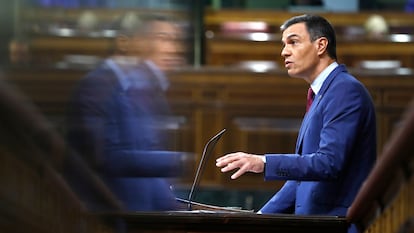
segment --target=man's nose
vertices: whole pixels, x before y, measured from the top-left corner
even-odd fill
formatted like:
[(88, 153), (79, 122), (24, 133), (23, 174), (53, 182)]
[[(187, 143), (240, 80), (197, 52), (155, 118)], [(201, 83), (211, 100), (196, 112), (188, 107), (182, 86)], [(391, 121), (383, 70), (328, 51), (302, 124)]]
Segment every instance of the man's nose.
[(180, 45), (179, 41), (175, 40), (171, 40), (166, 44), (165, 44), (164, 48), (165, 52), (174, 52), (172, 53), (180, 52), (181, 48), (181, 43)]
[(284, 57), (288, 55), (288, 52), (286, 46), (283, 46), (281, 52), (281, 56)]

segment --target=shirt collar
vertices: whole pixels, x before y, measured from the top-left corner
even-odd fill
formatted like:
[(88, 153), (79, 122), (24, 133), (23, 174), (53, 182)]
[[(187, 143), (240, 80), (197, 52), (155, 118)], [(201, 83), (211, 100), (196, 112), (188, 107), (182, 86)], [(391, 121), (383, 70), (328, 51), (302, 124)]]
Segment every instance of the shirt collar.
[(113, 59), (110, 58), (105, 60), (105, 64), (114, 72), (121, 86), (124, 91), (128, 89), (128, 88), (131, 84), (129, 79), (128, 78), (126, 73), (117, 62)]
[(153, 73), (159, 84), (162, 90), (167, 90), (169, 86), (169, 81), (165, 75), (165, 73), (158, 68), (151, 60), (145, 60), (144, 62), (149, 68)]
[[(106, 65), (112, 69), (116, 76), (121, 86), (124, 91), (128, 89), (129, 87), (133, 85), (132, 82), (133, 77), (138, 75), (140, 75), (136, 73), (140, 70), (137, 65), (139, 60), (128, 59), (128, 60), (116, 58), (109, 58), (105, 60)], [(156, 65), (150, 60), (145, 60), (140, 64), (145, 64), (154, 75), (157, 80), (158, 84), (164, 91), (168, 89), (169, 83), (168, 79), (162, 71), (158, 69)]]
[(333, 62), (320, 73), (315, 80), (311, 83), (311, 87), (316, 96), (317, 95), (321, 88), (324, 82), (332, 71), (338, 66), (338, 64), (337, 62)]

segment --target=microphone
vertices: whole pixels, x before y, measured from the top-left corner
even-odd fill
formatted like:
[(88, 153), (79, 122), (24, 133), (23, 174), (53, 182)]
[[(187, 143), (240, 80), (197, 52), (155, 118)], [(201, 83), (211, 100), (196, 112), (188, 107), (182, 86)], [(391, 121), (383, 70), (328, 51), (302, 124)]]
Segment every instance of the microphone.
[(205, 165), (213, 150), (218, 141), (227, 129), (223, 129), (218, 133), (211, 138), (206, 144), (203, 150), (203, 151), (199, 165), (195, 175), (191, 189), (189, 193), (187, 210), (191, 211), (192, 209), (192, 201), (194, 197), (194, 192), (198, 186), (200, 179), (205, 167)]

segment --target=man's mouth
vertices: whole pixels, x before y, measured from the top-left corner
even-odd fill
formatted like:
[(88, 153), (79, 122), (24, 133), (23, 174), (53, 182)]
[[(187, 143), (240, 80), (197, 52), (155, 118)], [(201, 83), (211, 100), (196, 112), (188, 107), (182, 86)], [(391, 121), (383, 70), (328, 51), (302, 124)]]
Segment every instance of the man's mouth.
[(294, 62), (289, 61), (285, 61), (285, 67), (287, 68)]

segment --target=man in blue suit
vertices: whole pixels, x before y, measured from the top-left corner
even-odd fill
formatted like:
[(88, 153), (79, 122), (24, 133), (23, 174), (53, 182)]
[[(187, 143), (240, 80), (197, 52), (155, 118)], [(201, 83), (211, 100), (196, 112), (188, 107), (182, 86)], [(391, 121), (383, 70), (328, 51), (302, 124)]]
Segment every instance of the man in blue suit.
[[(153, 17), (146, 19), (138, 19), (129, 14), (127, 22), (122, 22), (115, 43), (115, 53), (82, 79), (74, 92), (73, 99), (70, 105), (70, 113), (68, 119), (68, 140), (70, 144), (96, 172), (104, 183), (120, 202), (124, 209), (132, 211), (173, 210), (178, 208), (173, 192), (165, 177), (175, 177), (181, 174), (185, 165), (184, 160), (186, 155), (182, 153), (169, 151), (165, 143), (166, 139), (161, 126), (170, 115), (168, 104), (164, 93), (168, 87), (168, 81), (165, 76), (164, 72), (174, 67), (182, 61), (180, 51), (179, 39), (182, 35), (178, 25), (160, 17)], [(89, 209), (96, 210), (102, 210), (106, 207), (98, 202), (89, 189), (87, 184), (82, 183), (82, 177), (76, 177), (76, 170), (69, 176), (75, 189), (85, 201)]]
[(309, 15), (303, 15), (289, 19), (281, 26), (283, 47), (281, 54), (285, 62), (285, 67), (291, 77), (302, 78), (310, 85), (314, 98), (309, 110), (305, 115), (300, 129), (294, 154), (273, 154), (257, 155), (239, 152), (229, 154), (217, 159), (216, 165), (221, 168), (222, 172), (238, 169), (230, 178), (235, 179), (246, 172), (264, 173), (265, 180), (287, 180), (284, 185), (261, 209), (258, 213), (293, 213), (299, 215), (330, 215), (345, 216), (359, 189), (369, 173), (376, 159), (376, 123), (375, 110), (370, 95), (366, 89), (358, 80), (348, 73), (344, 65), (339, 65), (336, 61), (336, 42), (334, 29), (327, 20), (319, 16)]

